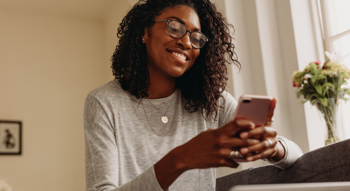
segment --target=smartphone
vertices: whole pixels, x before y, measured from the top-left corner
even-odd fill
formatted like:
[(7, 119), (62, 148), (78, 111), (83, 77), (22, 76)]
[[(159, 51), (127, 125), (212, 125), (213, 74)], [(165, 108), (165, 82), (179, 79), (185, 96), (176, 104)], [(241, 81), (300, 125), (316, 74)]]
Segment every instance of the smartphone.
[[(233, 117), (233, 120), (238, 119), (246, 119), (252, 121), (255, 125), (256, 127), (260, 126), (264, 126), (268, 115), (271, 104), (272, 98), (273, 97), (261, 95), (242, 95), (239, 99), (238, 104)], [(245, 158), (241, 158), (240, 157), (236, 158), (231, 158), (236, 162), (247, 162)], [(242, 132), (246, 130), (242, 129), (241, 131), (234, 133), (237, 135)]]
[(252, 121), (255, 125), (256, 126), (264, 126), (265, 124), (266, 119), (268, 116), (269, 111), (272, 99), (273, 98), (269, 96), (259, 95), (242, 95), (239, 99), (237, 108), (236, 109), (233, 118), (233, 120), (238, 119), (246, 119)]

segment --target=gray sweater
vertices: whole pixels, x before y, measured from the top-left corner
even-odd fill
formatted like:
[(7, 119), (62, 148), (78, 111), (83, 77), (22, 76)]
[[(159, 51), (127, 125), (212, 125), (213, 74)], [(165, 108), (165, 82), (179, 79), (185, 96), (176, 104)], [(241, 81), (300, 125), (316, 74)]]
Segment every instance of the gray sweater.
[[(137, 99), (132, 94), (123, 90), (116, 79), (88, 93), (85, 101), (84, 122), (86, 149), (86, 191), (109, 191), (123, 190), (128, 191), (153, 191), (162, 190), (155, 176), (153, 165), (174, 148), (185, 143), (200, 133), (210, 128), (215, 129), (222, 126), (232, 120), (233, 114), (237, 104), (234, 98), (228, 93), (224, 91), (225, 103), (221, 98), (218, 103), (223, 106), (219, 113), (216, 121), (206, 121), (202, 116), (201, 112), (190, 113), (184, 109), (185, 100), (181, 98), (181, 92), (178, 90), (168, 97), (159, 99)], [(214, 167), (208, 169), (197, 169), (186, 171), (170, 186), (168, 190), (190, 191), (199, 190), (215, 191), (216, 172)], [(287, 150), (285, 158), (275, 165), (283, 169), (293, 164), (302, 153), (298, 146), (285, 138), (280, 137), (282, 143)], [(160, 120), (166, 111), (169, 122), (164, 125)]]

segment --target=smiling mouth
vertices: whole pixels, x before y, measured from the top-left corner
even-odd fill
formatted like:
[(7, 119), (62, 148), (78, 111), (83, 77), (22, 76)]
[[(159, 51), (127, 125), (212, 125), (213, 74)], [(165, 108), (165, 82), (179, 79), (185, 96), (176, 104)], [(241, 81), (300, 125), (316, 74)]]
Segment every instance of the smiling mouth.
[(168, 50), (168, 52), (169, 52), (179, 58), (184, 61), (189, 60), (185, 55), (178, 52), (172, 52)]

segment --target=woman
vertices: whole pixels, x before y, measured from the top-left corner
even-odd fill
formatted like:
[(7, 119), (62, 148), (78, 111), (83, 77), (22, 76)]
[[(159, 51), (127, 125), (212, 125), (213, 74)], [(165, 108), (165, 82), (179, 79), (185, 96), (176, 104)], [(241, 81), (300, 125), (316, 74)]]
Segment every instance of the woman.
[[(291, 142), (282, 138), (278, 142), (276, 130), (266, 127), (254, 127), (253, 123), (245, 120), (231, 121), (236, 105), (234, 98), (225, 91), (227, 69), (225, 64), (231, 62), (239, 66), (229, 32), (228, 24), (224, 18), (208, 0), (143, 0), (136, 4), (123, 20), (118, 30), (119, 43), (112, 57), (112, 68), (116, 79), (90, 92), (86, 100), (84, 118), (86, 145), (86, 168), (87, 190), (187, 190), (215, 190), (215, 167), (224, 166), (237, 168), (238, 164), (230, 158), (238, 151), (250, 162), (262, 158), (277, 162), (280, 168), (287, 168), (300, 156), (292, 153), (299, 148)], [(226, 60), (225, 54), (229, 55), (229, 60)], [(247, 130), (237, 134), (242, 129)]]

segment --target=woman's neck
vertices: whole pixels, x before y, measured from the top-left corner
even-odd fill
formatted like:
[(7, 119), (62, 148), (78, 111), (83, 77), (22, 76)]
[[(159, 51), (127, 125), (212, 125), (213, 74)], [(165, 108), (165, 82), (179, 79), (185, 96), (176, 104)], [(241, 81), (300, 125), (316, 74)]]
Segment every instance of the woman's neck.
[(176, 78), (170, 78), (166, 76), (152, 75), (150, 73), (150, 85), (148, 89), (148, 95), (149, 93), (148, 99), (154, 99), (167, 97), (174, 93), (175, 89), (176, 82)]

